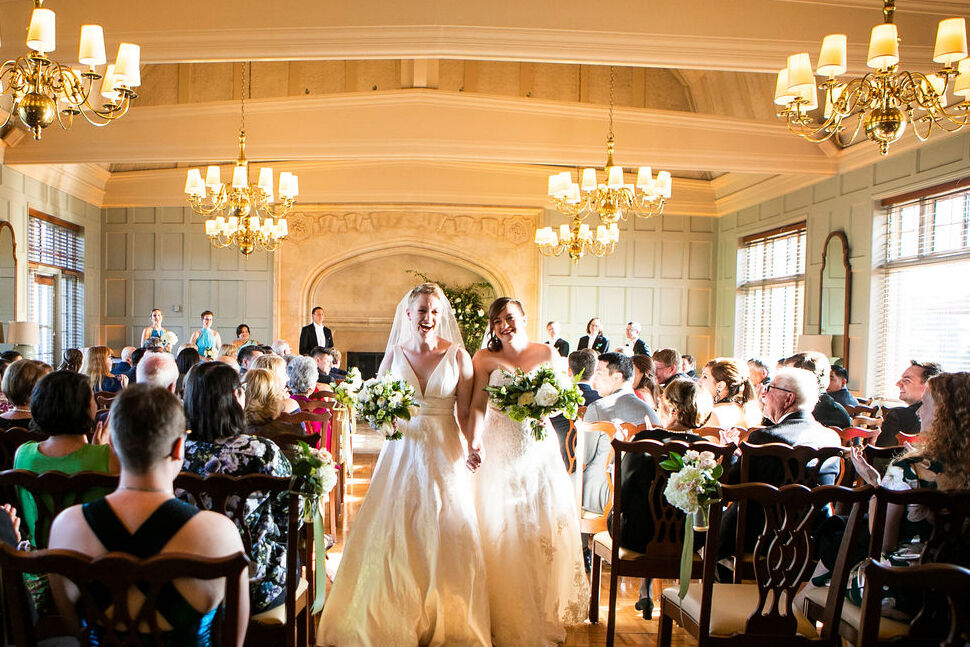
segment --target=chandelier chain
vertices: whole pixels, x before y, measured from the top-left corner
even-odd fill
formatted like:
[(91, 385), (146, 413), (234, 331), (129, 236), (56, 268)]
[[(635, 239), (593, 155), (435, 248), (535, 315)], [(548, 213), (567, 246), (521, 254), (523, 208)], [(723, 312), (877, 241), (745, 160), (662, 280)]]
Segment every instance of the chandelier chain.
[(614, 140), (614, 87), (615, 75), (614, 66), (610, 66), (610, 76), (609, 99), (609, 131), (608, 136), (610, 140)]
[(241, 114), (240, 131), (245, 131), (245, 100), (247, 92), (247, 83), (248, 79), (247, 74), (247, 69), (248, 63), (244, 62), (243, 61), (241, 71), (241, 86), (240, 90), (241, 108)]

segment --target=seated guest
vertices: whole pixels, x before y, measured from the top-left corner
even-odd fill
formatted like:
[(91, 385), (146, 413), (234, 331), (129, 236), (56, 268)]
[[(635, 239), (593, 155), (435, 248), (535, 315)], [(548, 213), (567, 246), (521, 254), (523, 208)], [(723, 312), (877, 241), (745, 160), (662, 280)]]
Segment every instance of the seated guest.
[(179, 377), (176, 386), (176, 395), (181, 396), (184, 390), (184, 384), (190, 369), (203, 360), (194, 346), (189, 346), (181, 350), (176, 357), (176, 364), (179, 371)]
[(57, 370), (66, 371), (79, 372), (83, 359), (83, 353), (78, 349), (72, 349), (64, 350), (62, 363), (60, 365)]
[(754, 388), (757, 400), (760, 401), (765, 387), (770, 381), (769, 369), (766, 363), (762, 360), (758, 358), (752, 358), (747, 361), (750, 382)]
[(216, 360), (222, 357), (229, 357), (237, 360), (238, 355), (239, 347), (231, 343), (229, 344), (223, 344), (219, 349), (216, 356)]
[(4, 373), (0, 387), (7, 401), (12, 405), (10, 409), (0, 415), (0, 430), (6, 430), (16, 427), (29, 428), (32, 420), (30, 405), (31, 395), (33, 390), (40, 379), (51, 372), (51, 367), (45, 363), (34, 360), (25, 360), (21, 359), (10, 364)]
[(673, 349), (665, 348), (654, 352), (652, 356), (654, 364), (656, 378), (661, 387), (665, 387), (669, 381), (676, 377), (689, 377), (681, 371), (682, 363), (682, 358), (679, 352)]
[(243, 374), (252, 367), (252, 362), (263, 354), (257, 345), (246, 346), (240, 347), (236, 358), (240, 366), (240, 373)]
[[(648, 510), (659, 502), (651, 500), (650, 490), (656, 475), (656, 467), (651, 456), (643, 454), (627, 454), (623, 459), (622, 481), (621, 488), (623, 507), (620, 546), (641, 553), (649, 553), (649, 542), (654, 534), (653, 519)], [(633, 440), (653, 440), (664, 442), (674, 440), (693, 442), (704, 440), (701, 436), (684, 432), (704, 426), (711, 413), (713, 404), (707, 393), (690, 378), (677, 378), (670, 381), (660, 397), (660, 418), (663, 429), (648, 429), (637, 433)], [(654, 605), (651, 595), (652, 579), (642, 579), (636, 610), (641, 611), (645, 619), (650, 619)]]
[(843, 366), (833, 365), (831, 369), (829, 384), (826, 391), (828, 395), (845, 408), (859, 406), (859, 402), (855, 397), (847, 388), (848, 374), (847, 370)]
[[(970, 421), (966, 414), (970, 401), (970, 372), (938, 373), (925, 381), (920, 417), (924, 425), (920, 442), (892, 461), (884, 476), (867, 463), (861, 447), (852, 448), (852, 459), (858, 473), (869, 485), (878, 485), (895, 491), (922, 488), (954, 490), (970, 490)], [(892, 505), (887, 512), (882, 549), (892, 566), (907, 566), (911, 563), (893, 557), (900, 548), (925, 540), (933, 534), (928, 512), (915, 506), (908, 510)], [(910, 615), (918, 610), (918, 604), (913, 609), (911, 597), (889, 593), (881, 614), (899, 618), (898, 614)], [(934, 561), (957, 563), (965, 567), (970, 566), (970, 555), (951, 552), (967, 545), (957, 540), (942, 550), (950, 552), (934, 556)], [(857, 605), (861, 604), (861, 589), (856, 578), (852, 578), (845, 598)]]
[(562, 357), (568, 357), (569, 353), (569, 343), (560, 337), (561, 327), (558, 321), (548, 321), (546, 328), (548, 337), (545, 343), (553, 346)]
[(116, 393), (126, 387), (128, 383), (128, 378), (126, 374), (120, 373), (116, 375), (111, 373), (110, 350), (107, 346), (93, 346), (85, 349), (80, 372), (90, 379), (92, 388), (96, 392)]
[[(13, 405), (5, 397), (0, 389), (0, 414), (5, 413), (13, 408)], [(3, 377), (10, 363), (0, 358), (0, 384), (2, 384)]]
[(292, 354), (290, 344), (286, 341), (281, 339), (273, 342), (271, 346), (274, 353), (282, 357), (285, 357)]
[(642, 327), (639, 322), (631, 321), (626, 325), (625, 334), (625, 340), (624, 347), (628, 349), (628, 356), (639, 355), (650, 355), (650, 351), (649, 347), (640, 337)]
[(822, 353), (811, 351), (797, 353), (785, 361), (786, 366), (805, 369), (813, 373), (818, 380), (820, 396), (817, 404), (813, 412), (813, 416), (821, 425), (845, 428), (851, 426), (851, 419), (844, 407), (836, 402), (825, 391), (829, 383), (830, 365), (829, 361)]
[(247, 372), (244, 379), (246, 395), (245, 415), (248, 433), (270, 438), (279, 433), (303, 434), (303, 427), (299, 424), (284, 422), (277, 420), (283, 410), (284, 403), (289, 402), (299, 407), (296, 402), (286, 396), (283, 383), (275, 372), (265, 368), (254, 367)]
[(23, 358), (21, 353), (17, 351), (13, 350), (8, 350), (0, 354), (0, 358), (1, 358), (12, 364), (14, 362), (19, 360)]
[(166, 389), (175, 394), (177, 384), (180, 374), (175, 358), (170, 353), (150, 353), (138, 363), (136, 373), (137, 383)]
[(908, 406), (891, 408), (886, 411), (881, 427), (881, 431), (876, 443), (879, 446), (893, 446), (898, 445), (896, 437), (897, 433), (916, 434), (920, 432), (920, 421), (918, 413), (928, 380), (942, 372), (941, 366), (934, 362), (919, 362), (912, 360), (910, 366), (906, 368), (896, 385), (900, 393), (899, 398)]
[(153, 353), (167, 352), (160, 349), (154, 349), (150, 350), (145, 348), (138, 348), (133, 352), (131, 357), (133, 365), (135, 369), (134, 379), (129, 381), (137, 381), (137, 368), (140, 362), (146, 353)]
[[(173, 481), (179, 470), (185, 450), (185, 424), (179, 401), (167, 390), (137, 384), (120, 394), (113, 406), (110, 425), (112, 443), (120, 456), (121, 474), (118, 489), (98, 500), (69, 508), (57, 517), (51, 529), (50, 548), (74, 550), (93, 557), (109, 552), (123, 552), (145, 559), (160, 554), (181, 554), (210, 558), (224, 557), (243, 551), (243, 545), (233, 521), (221, 514), (199, 510), (174, 498)], [(213, 644), (212, 625), (224, 593), (224, 583), (218, 580), (179, 579), (158, 598), (159, 624), (166, 628), (165, 645), (199, 647)], [(60, 611), (76, 625), (77, 589), (62, 578), (53, 578), (52, 583)], [(105, 634), (98, 626), (87, 626), (82, 629), (90, 644), (101, 644)], [(240, 600), (242, 618), (248, 623), (248, 600), (243, 596)], [(239, 645), (243, 643), (246, 627), (240, 626)], [(240, 580), (241, 591), (245, 591), (246, 572)], [(139, 610), (134, 606), (130, 611), (135, 617)], [(144, 640), (136, 640), (132, 644), (149, 644)]]
[(595, 422), (600, 420), (626, 422), (639, 426), (647, 419), (653, 425), (659, 424), (659, 420), (653, 408), (635, 395), (632, 388), (633, 370), (633, 359), (618, 353), (603, 353), (598, 358), (593, 384), (601, 398), (590, 404), (584, 417), (584, 422)]
[[(65, 371), (57, 371), (44, 376), (36, 385), (30, 400), (34, 429), (50, 436), (42, 442), (26, 442), (17, 449), (12, 467), (38, 473), (55, 471), (71, 474), (86, 471), (118, 473), (118, 464), (108, 444), (107, 431), (103, 424), (95, 424), (96, 405), (89, 379), (83, 374)], [(36, 528), (37, 506), (33, 494), (21, 490), (23, 520), (35, 547), (47, 547), (47, 528)], [(100, 490), (83, 493), (80, 500), (88, 501), (102, 497), (106, 493)], [(93, 433), (91, 445), (86, 436)]]
[(233, 341), (232, 344), (239, 348), (252, 345), (259, 345), (259, 343), (251, 337), (251, 332), (249, 326), (244, 323), (237, 326), (236, 331), (236, 337)]
[(748, 427), (760, 425), (763, 416), (754, 398), (754, 391), (746, 374), (742, 370), (737, 360), (730, 358), (718, 358), (707, 363), (703, 369), (699, 383), (712, 399), (714, 403), (713, 413), (707, 425), (728, 429), (735, 427)]
[[(173, 352), (165, 338), (151, 337), (143, 343), (142, 348), (149, 351), (160, 352)], [(183, 346), (188, 346), (187, 344), (183, 344)]]
[[(595, 373), (597, 362), (597, 353), (589, 349), (584, 349), (579, 351), (575, 351), (568, 356), (568, 366), (567, 371), (570, 378), (578, 379), (577, 386), (581, 390), (584, 399), (583, 406), (588, 406), (601, 397), (591, 385)], [(549, 419), (558, 435), (561, 453), (568, 468), (566, 444), (570, 423), (565, 417), (560, 414)]]
[(692, 379), (696, 380), (700, 379), (696, 373), (696, 360), (691, 354), (684, 354), (682, 357), (682, 366), (681, 371)]
[(300, 410), (299, 404), (290, 398), (286, 386), (288, 381), (287, 366), (286, 361), (281, 357), (274, 354), (263, 354), (252, 361), (251, 368), (260, 368), (269, 370), (277, 377), (280, 388), (283, 393), (283, 404), (282, 411), (286, 413), (292, 413)]
[(132, 360), (132, 353), (137, 349), (133, 346), (126, 346), (121, 350), (121, 355), (119, 360), (112, 363), (111, 369), (111, 373), (118, 375), (123, 374), (127, 377), (129, 382), (134, 382), (134, 368)]
[[(299, 406), (299, 402), (311, 402), (309, 397), (317, 388), (317, 382), (318, 370), (316, 362), (310, 357), (299, 355), (297, 356), (290, 356), (290, 360), (286, 366), (287, 381), (286, 385), (290, 395), (290, 400)], [(331, 448), (332, 423), (324, 430), (321, 422), (314, 421), (310, 423), (310, 433), (321, 433), (321, 446)], [(313, 414), (325, 411), (325, 407), (321, 406), (312, 410)]]
[(342, 380), (347, 376), (347, 371), (341, 368), (342, 358), (342, 354), (340, 350), (332, 347), (333, 364), (330, 370), (330, 376), (335, 380)]
[(331, 373), (335, 357), (332, 348), (314, 347), (310, 353), (310, 357), (315, 361), (318, 368), (318, 375), (317, 380), (318, 384), (330, 384), (334, 379)]
[(586, 329), (587, 335), (581, 337), (577, 346), (577, 350), (589, 348), (599, 353), (606, 353), (609, 349), (609, 341), (603, 334), (602, 325), (599, 318), (595, 317), (588, 322)]
[(660, 393), (660, 389), (656, 381), (654, 362), (650, 356), (645, 354), (642, 355), (636, 354), (631, 357), (634, 367), (633, 389), (635, 394), (642, 400), (656, 410)]
[[(202, 475), (217, 473), (239, 476), (258, 473), (281, 477), (291, 477), (291, 466), (276, 444), (269, 439), (246, 434), (245, 409), (245, 393), (237, 372), (220, 362), (199, 363), (190, 371), (185, 382), (184, 404), (187, 428), (192, 431), (186, 442), (183, 470)], [(285, 596), (285, 570), (287, 514), (286, 497), (270, 497), (256, 492), (248, 499), (246, 519), (254, 540), (250, 557), (250, 596), (252, 612), (257, 614), (283, 604)]]

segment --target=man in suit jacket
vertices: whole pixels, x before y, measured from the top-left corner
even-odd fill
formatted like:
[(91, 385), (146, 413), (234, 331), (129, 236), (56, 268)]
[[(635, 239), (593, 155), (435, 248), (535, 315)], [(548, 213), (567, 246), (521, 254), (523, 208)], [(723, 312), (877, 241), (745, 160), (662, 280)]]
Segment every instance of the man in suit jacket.
[[(583, 395), (584, 401), (583, 405), (587, 407), (602, 396), (590, 385), (595, 372), (597, 361), (597, 357), (595, 352), (589, 349), (575, 351), (568, 356), (568, 373), (570, 377), (579, 376), (577, 384)], [(566, 447), (566, 441), (570, 426), (570, 421), (560, 414), (551, 418), (551, 422), (558, 435), (561, 453), (568, 470), (568, 461)]]
[(584, 418), (584, 422), (611, 421), (627, 422), (638, 426), (647, 422), (659, 426), (660, 422), (659, 418), (651, 406), (638, 398), (632, 389), (633, 363), (631, 359), (620, 353), (602, 353), (598, 358), (593, 386), (602, 397), (588, 407)]
[(654, 362), (656, 378), (661, 387), (665, 387), (672, 380), (679, 377), (691, 377), (681, 371), (682, 363), (682, 357), (676, 349), (666, 348), (655, 351), (652, 356)]
[(299, 348), (300, 355), (309, 355), (315, 347), (330, 348), (334, 347), (333, 337), (330, 328), (323, 326), (324, 312), (322, 307), (317, 306), (312, 309), (311, 314), (312, 322), (301, 329)]
[(900, 392), (900, 399), (908, 406), (891, 408), (885, 413), (881, 428), (881, 432), (876, 441), (877, 446), (894, 446), (898, 445), (896, 434), (900, 432), (907, 434), (918, 434), (921, 427), (918, 411), (922, 403), (922, 398), (927, 386), (927, 380), (942, 372), (940, 364), (933, 362), (919, 362), (912, 360), (910, 365), (903, 373), (896, 385)]
[(625, 334), (626, 338), (625, 347), (629, 349), (629, 354), (636, 355), (636, 354), (645, 355), (650, 355), (650, 349), (640, 337), (642, 327), (639, 322), (632, 321), (627, 323)]
[(826, 393), (834, 400), (845, 408), (859, 406), (859, 402), (846, 387), (848, 379), (848, 374), (846, 369), (841, 366), (832, 366), (829, 379), (829, 384)]
[(560, 323), (555, 321), (549, 321), (546, 328), (549, 337), (545, 343), (551, 345), (553, 345), (562, 357), (569, 357), (569, 343), (560, 337)]

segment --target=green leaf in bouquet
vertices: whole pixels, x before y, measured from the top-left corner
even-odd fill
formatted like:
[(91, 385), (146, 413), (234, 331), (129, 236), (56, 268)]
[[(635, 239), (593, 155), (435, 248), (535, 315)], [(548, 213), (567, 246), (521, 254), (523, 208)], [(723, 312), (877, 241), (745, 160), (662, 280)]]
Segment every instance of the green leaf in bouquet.
[(712, 478), (716, 481), (720, 479), (723, 473), (723, 467), (720, 463), (713, 468), (712, 473)]

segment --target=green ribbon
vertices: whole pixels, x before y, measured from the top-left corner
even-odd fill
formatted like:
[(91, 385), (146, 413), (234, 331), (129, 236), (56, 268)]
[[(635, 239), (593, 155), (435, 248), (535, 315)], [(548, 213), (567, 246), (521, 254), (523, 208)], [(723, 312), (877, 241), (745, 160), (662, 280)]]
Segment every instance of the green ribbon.
[(314, 593), (315, 597), (311, 610), (311, 615), (315, 615), (321, 612), (324, 606), (326, 590), (326, 569), (325, 565), (326, 551), (324, 540), (324, 533), (323, 516), (318, 499), (314, 505), (312, 514), (314, 538), (313, 543), (313, 553), (312, 558), (315, 571)]
[(685, 533), (680, 564), (679, 583), (679, 590), (678, 597), (682, 601), (686, 596), (691, 578), (694, 548), (694, 534), (691, 514), (685, 514)]

